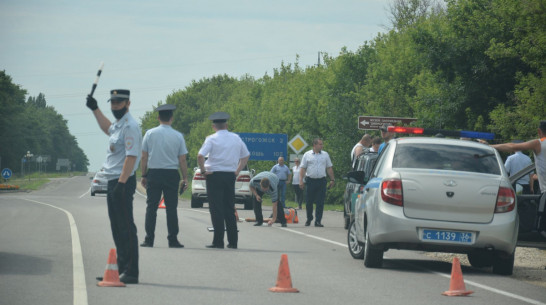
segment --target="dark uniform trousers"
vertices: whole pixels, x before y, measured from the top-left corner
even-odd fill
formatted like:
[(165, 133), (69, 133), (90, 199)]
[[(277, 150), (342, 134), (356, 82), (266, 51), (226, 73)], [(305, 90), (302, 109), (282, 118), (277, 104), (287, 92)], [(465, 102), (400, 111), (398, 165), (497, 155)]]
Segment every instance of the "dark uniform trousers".
[(313, 220), (313, 203), (316, 203), (316, 217), (315, 222), (320, 223), (322, 218), (325, 198), (326, 194), (326, 178), (314, 178), (306, 177), (306, 186), (307, 184), (306, 193), (306, 205), (307, 221)]
[(227, 235), (228, 243), (236, 246), (238, 241), (237, 223), (236, 222), (234, 202), (235, 192), (235, 182), (236, 178), (234, 172), (214, 172), (206, 176), (207, 195), (209, 203), (209, 209), (214, 230), (213, 245), (220, 246), (224, 246), (224, 222)]
[(162, 193), (164, 197), (164, 202), (166, 209), (166, 216), (168, 232), (168, 238), (169, 242), (176, 242), (179, 229), (177, 212), (178, 200), (178, 191), (180, 179), (180, 175), (177, 169), (149, 169), (147, 173), (147, 203), (145, 223), (146, 236), (145, 241), (153, 245), (155, 237), (155, 232), (157, 212), (160, 202)]
[[(257, 200), (254, 196), (252, 198), (255, 217), (256, 219), (256, 223), (261, 224), (263, 223), (262, 202)], [(281, 224), (285, 224), (286, 222), (286, 218), (284, 213), (284, 209), (279, 201), (277, 204), (277, 218), (276, 222), (280, 222)], [(257, 194), (261, 197), (263, 202), (263, 197), (264, 191), (263, 193), (260, 189), (256, 188), (256, 190)]]
[(127, 180), (123, 197), (122, 202), (117, 202), (114, 198), (113, 192), (118, 180), (116, 179), (108, 181), (107, 202), (109, 215), (114, 242), (117, 250), (117, 262), (119, 274), (125, 273), (131, 276), (138, 277), (139, 273), (138, 264), (139, 255), (138, 250), (137, 229), (134, 223), (133, 212), (133, 198), (136, 187), (136, 178), (134, 174)]

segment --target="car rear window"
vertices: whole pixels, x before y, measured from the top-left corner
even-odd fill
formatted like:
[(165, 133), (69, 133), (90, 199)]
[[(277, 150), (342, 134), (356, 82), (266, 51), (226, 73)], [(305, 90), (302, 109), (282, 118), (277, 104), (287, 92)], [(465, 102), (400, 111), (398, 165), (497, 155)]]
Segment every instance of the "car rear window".
[(488, 150), (478, 148), (453, 145), (437, 144), (419, 144), (410, 143), (406, 144), (399, 144), (396, 148), (392, 168), (414, 168), (461, 171), (483, 173), (500, 175), (500, 168), (494, 153)]

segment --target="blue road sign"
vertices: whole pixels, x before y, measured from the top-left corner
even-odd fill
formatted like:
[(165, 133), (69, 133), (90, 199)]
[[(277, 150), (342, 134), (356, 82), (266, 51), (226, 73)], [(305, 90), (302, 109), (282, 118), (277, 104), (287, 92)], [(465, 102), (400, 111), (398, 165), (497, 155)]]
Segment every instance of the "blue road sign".
[(287, 158), (287, 144), (288, 140), (286, 134), (276, 134), (254, 133), (238, 133), (241, 138), (246, 145), (250, 153), (250, 160), (270, 160), (277, 161), (279, 157)]
[(12, 175), (12, 171), (8, 168), (4, 168), (2, 171), (2, 177), (5, 179), (9, 179)]

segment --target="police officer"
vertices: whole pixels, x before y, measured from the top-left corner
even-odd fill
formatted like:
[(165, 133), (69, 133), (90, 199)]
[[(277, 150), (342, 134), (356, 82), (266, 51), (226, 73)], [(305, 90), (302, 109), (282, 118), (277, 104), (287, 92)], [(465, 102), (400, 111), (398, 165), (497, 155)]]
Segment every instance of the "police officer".
[(147, 189), (147, 203), (145, 224), (146, 236), (144, 242), (140, 245), (143, 247), (153, 247), (154, 242), (157, 211), (160, 200), (163, 192), (166, 209), (169, 248), (183, 248), (184, 246), (178, 241), (177, 236), (179, 231), (177, 211), (178, 199), (178, 190), (180, 179), (179, 168), (182, 175), (182, 182), (180, 186), (182, 191), (187, 189), (187, 167), (186, 158), (187, 150), (184, 138), (182, 134), (171, 127), (173, 120), (173, 111), (177, 108), (173, 105), (167, 104), (157, 108), (160, 125), (147, 131), (143, 139), (141, 167), (142, 176), (141, 185)]
[[(138, 124), (129, 112), (130, 103), (130, 90), (119, 89), (111, 90), (110, 107), (116, 120), (113, 124), (105, 116), (98, 107), (97, 102), (92, 96), (88, 95), (86, 105), (92, 110), (101, 130), (109, 136), (109, 144), (107, 150), (107, 158), (103, 165), (105, 174), (108, 180), (107, 203), (113, 238), (117, 251), (117, 263), (121, 282), (128, 284), (138, 284), (139, 271), (138, 266), (138, 248), (137, 231), (133, 217), (133, 198), (136, 187), (135, 171), (138, 165), (141, 154), (141, 131)], [(99, 276), (97, 280), (103, 280)]]
[[(245, 144), (238, 135), (227, 130), (227, 121), (230, 116), (224, 112), (216, 112), (208, 118), (213, 122), (212, 126), (215, 131), (215, 133), (207, 137), (199, 151), (197, 158), (201, 173), (205, 175), (206, 179), (207, 196), (209, 201), (209, 209), (214, 230), (214, 235), (212, 244), (205, 246), (208, 248), (224, 248), (224, 223), (226, 228), (228, 243), (227, 248), (237, 249), (238, 237), (234, 203), (235, 189), (235, 180), (240, 171), (245, 167), (250, 156), (250, 154)], [(205, 162), (205, 155), (209, 158)]]

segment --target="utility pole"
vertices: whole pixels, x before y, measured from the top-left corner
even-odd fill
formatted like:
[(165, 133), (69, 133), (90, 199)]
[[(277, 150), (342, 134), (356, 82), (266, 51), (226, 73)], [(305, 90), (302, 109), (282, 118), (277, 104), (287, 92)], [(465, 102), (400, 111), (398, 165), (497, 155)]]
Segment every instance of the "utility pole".
[(317, 67), (321, 66), (320, 65), (321, 53), (319, 50), (318, 54), (318, 58)]

